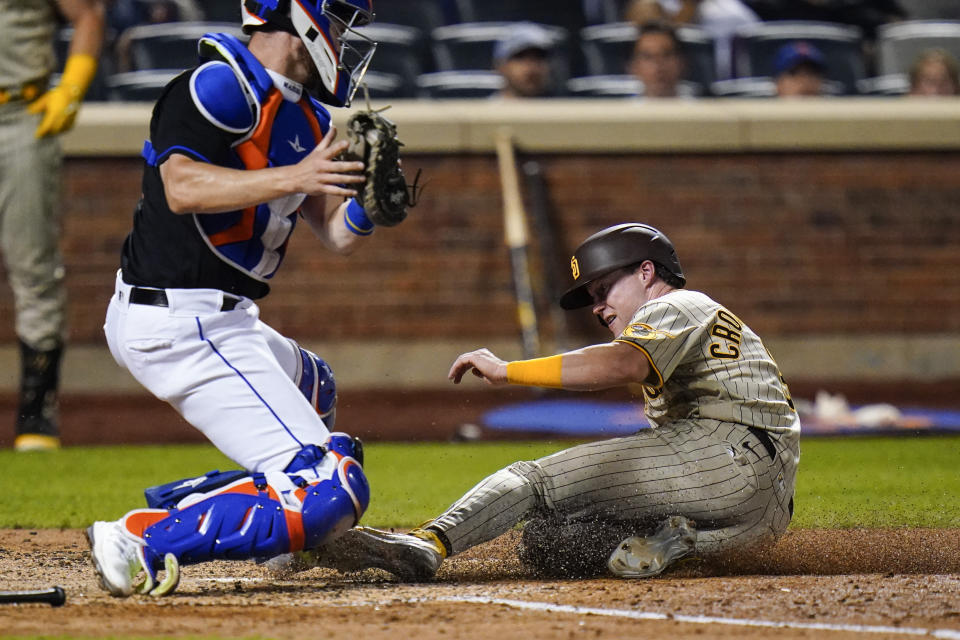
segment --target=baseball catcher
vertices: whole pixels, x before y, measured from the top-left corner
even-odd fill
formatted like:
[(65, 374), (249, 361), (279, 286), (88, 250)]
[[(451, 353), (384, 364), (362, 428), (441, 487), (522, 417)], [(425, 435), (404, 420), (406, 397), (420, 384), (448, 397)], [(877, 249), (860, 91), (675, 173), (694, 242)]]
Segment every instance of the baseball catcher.
[(345, 569), (378, 566), (405, 580), (428, 580), (447, 557), (499, 536), (520, 522), (525, 522), (521, 559), (542, 574), (576, 577), (606, 573), (625, 578), (653, 577), (688, 554), (713, 554), (772, 540), (784, 532), (792, 516), (794, 483), (799, 457), (800, 426), (787, 386), (759, 337), (739, 317), (703, 293), (685, 289), (686, 278), (672, 243), (657, 228), (632, 222), (607, 228), (584, 240), (571, 258), (572, 285), (559, 302), (566, 309), (589, 308), (614, 340), (545, 358), (506, 362), (484, 348), (459, 356), (448, 373), (455, 384), (470, 373), (493, 385), (509, 384), (586, 391), (638, 383), (643, 384), (646, 414), (652, 427), (630, 436), (583, 444), (537, 460), (516, 462), (481, 481), (443, 513), (406, 535), (357, 527), (329, 545), (299, 555), (300, 566), (322, 565)]
[[(358, 523), (370, 499), (359, 443), (345, 434), (332, 432), (337, 398), (333, 370), (325, 360), (261, 321), (257, 301), (265, 297), (285, 257), (289, 238), (298, 224), (305, 224), (327, 249), (346, 254), (363, 245), (376, 224), (397, 224), (408, 201), (390, 189), (403, 188), (394, 133), (364, 136), (370, 143), (357, 160), (342, 157), (350, 143), (336, 140), (328, 107), (348, 107), (377, 45), (356, 29), (373, 20), (371, 0), (244, 0), (241, 17), (249, 44), (223, 32), (206, 34), (198, 42), (199, 64), (170, 81), (154, 108), (144, 153), (143, 190), (123, 252), (104, 328), (112, 356), (154, 395), (166, 401), (242, 469), (234, 472), (213, 472), (147, 489), (148, 508), (132, 510), (118, 520), (95, 522), (88, 530), (92, 560), (104, 588), (117, 597), (137, 592), (163, 596), (176, 589), (181, 566), (216, 559), (260, 558), (323, 545)], [(358, 191), (367, 170), (375, 172)]]

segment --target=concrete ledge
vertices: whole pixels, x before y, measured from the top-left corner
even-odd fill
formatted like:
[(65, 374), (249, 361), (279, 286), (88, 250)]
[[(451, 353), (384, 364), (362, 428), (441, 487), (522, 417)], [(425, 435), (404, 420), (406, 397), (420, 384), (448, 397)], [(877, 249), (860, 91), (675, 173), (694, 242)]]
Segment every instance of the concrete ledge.
[[(634, 153), (674, 152), (679, 153), (716, 152), (882, 150), (960, 150), (960, 98), (938, 99), (884, 98), (827, 98), (791, 101), (764, 99), (722, 99), (645, 101), (618, 99), (571, 99), (510, 102), (493, 100), (393, 101), (388, 115), (396, 122), (407, 153), (492, 153), (494, 133), (504, 127), (511, 129), (519, 146), (531, 152)], [(89, 103), (82, 108), (76, 128), (63, 138), (65, 153), (71, 156), (137, 156), (147, 135), (152, 104)], [(334, 110), (334, 124), (342, 129), (350, 111)], [(375, 101), (375, 108), (387, 103)]]

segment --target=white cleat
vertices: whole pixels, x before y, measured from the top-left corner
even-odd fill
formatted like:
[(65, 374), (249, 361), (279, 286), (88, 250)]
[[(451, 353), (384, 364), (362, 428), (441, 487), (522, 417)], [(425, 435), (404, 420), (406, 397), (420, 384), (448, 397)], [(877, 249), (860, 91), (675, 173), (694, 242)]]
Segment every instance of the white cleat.
[(133, 593), (135, 586), (134, 581), (142, 568), (138, 553), (138, 544), (125, 534), (119, 522), (97, 521), (87, 529), (86, 534), (90, 544), (91, 558), (102, 587), (116, 597), (126, 597)]
[(696, 538), (696, 530), (693, 521), (681, 516), (672, 516), (665, 521), (653, 535), (646, 537), (631, 536), (620, 543), (608, 559), (608, 568), (616, 577), (627, 578), (644, 578), (659, 575), (673, 562), (691, 553), (694, 549)]
[[(178, 560), (171, 552), (164, 555), (165, 577), (158, 584), (156, 572), (149, 569), (144, 554), (144, 545), (126, 532), (119, 521), (109, 522), (97, 521), (87, 529), (86, 533), (90, 544), (92, 563), (99, 577), (100, 585), (112, 595), (118, 597), (127, 597), (135, 592), (157, 596), (168, 595), (176, 589), (180, 576)], [(145, 578), (137, 583), (137, 578), (142, 572)]]

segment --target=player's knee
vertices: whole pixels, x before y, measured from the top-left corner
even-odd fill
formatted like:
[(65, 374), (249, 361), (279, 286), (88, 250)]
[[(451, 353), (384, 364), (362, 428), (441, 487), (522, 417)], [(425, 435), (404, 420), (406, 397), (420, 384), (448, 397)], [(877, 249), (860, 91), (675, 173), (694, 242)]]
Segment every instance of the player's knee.
[(299, 377), (294, 381), (301, 392), (323, 419), (328, 428), (332, 430), (335, 420), (335, 411), (337, 398), (334, 374), (330, 366), (321, 358), (312, 352), (297, 346), (300, 357)]
[(369, 505), (370, 493), (369, 484), (361, 466), (353, 457), (343, 456), (338, 461), (336, 472), (328, 479), (308, 486), (303, 500), (302, 517), (304, 536), (304, 548), (312, 548), (333, 539), (357, 524)]
[[(370, 496), (369, 485), (362, 468), (363, 456), (362, 446), (359, 440), (344, 433), (331, 433), (323, 447), (308, 445), (302, 449), (284, 471), (302, 478), (301, 489), (304, 493), (301, 513), (304, 537), (304, 548), (311, 548), (335, 537), (356, 524), (368, 507)], [(326, 456), (332, 456), (336, 462), (332, 473), (323, 472), (326, 479), (319, 481), (310, 480), (311, 471), (322, 465)]]

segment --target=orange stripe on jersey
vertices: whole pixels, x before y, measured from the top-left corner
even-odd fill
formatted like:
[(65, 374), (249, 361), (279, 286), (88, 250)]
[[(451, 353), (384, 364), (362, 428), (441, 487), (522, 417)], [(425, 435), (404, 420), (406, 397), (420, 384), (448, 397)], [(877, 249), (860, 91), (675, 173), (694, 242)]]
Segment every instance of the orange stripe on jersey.
[(276, 115), (283, 102), (282, 94), (275, 88), (271, 88), (262, 106), (260, 120), (252, 136), (237, 146), (235, 150), (246, 168), (252, 170), (266, 168), (269, 163), (268, 157), (271, 134)]
[(256, 211), (255, 207), (249, 207), (244, 209), (240, 220), (233, 226), (223, 231), (210, 235), (209, 240), (215, 246), (248, 241), (253, 237), (254, 224)]
[(169, 516), (170, 512), (166, 510), (141, 509), (133, 511), (125, 516), (123, 524), (127, 531), (138, 537), (143, 538), (145, 529)]
[[(262, 107), (260, 120), (253, 134), (249, 139), (238, 145), (235, 150), (247, 170), (252, 170), (267, 168), (270, 162), (268, 157), (271, 133), (276, 114), (283, 102), (282, 94), (274, 87), (268, 94), (267, 98)], [(256, 207), (249, 207), (243, 210), (241, 218), (237, 223), (228, 229), (209, 236), (210, 243), (216, 246), (247, 241), (253, 238)]]
[(324, 134), (321, 129), (320, 124), (312, 108), (306, 99), (302, 99), (299, 103), (299, 105), (303, 111), (314, 135), (317, 144), (322, 139)]

